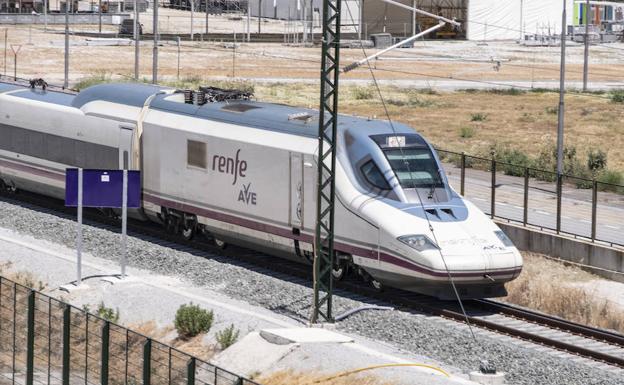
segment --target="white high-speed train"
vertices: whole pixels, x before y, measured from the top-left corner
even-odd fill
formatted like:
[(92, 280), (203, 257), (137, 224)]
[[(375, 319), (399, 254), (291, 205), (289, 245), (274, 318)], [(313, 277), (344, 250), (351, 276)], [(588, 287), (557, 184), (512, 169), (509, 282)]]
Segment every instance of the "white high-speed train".
[[(34, 89), (16, 84), (0, 83), (0, 182), (5, 188), (32, 191), (63, 199), (66, 167), (109, 169), (127, 168), (142, 171), (143, 207), (132, 215), (161, 223), (188, 238), (199, 232), (210, 234), (221, 247), (226, 243), (243, 245), (307, 263), (312, 260), (316, 204), (316, 167), (318, 116), (316, 111), (245, 100), (229, 100), (201, 105), (190, 103), (183, 93), (169, 88), (136, 84), (99, 84), (75, 94)], [(489, 297), (505, 295), (504, 284), (520, 275), (523, 258), (507, 237), (487, 216), (451, 188), (433, 148), (423, 137), (405, 125), (342, 115), (339, 119), (336, 177), (335, 247), (337, 251), (335, 275), (339, 279), (349, 268), (378, 285), (386, 285), (446, 298), (452, 295), (449, 273), (463, 297)]]

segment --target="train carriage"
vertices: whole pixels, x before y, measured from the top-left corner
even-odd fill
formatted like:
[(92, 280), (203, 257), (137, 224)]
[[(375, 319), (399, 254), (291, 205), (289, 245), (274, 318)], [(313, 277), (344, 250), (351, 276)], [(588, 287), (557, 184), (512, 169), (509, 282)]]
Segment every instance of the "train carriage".
[[(312, 261), (316, 206), (316, 165), (318, 117), (317, 111), (240, 99), (204, 103), (205, 93), (183, 93), (166, 87), (132, 84), (96, 85), (75, 95), (27, 88), (16, 85), (0, 84), (0, 180), (7, 186), (62, 197), (65, 167), (141, 169), (144, 207), (132, 215), (158, 222), (187, 238), (203, 232), (216, 240), (217, 244), (235, 243), (306, 263)], [(517, 277), (523, 264), (520, 254), (498, 227), (473, 205), (457, 194), (450, 186), (433, 148), (419, 133), (402, 124), (345, 116), (339, 117), (336, 177), (336, 279), (350, 269), (378, 286), (383, 284), (446, 298), (451, 297), (450, 277), (463, 297), (488, 297), (505, 295), (504, 283)], [(38, 142), (46, 151), (35, 151)]]

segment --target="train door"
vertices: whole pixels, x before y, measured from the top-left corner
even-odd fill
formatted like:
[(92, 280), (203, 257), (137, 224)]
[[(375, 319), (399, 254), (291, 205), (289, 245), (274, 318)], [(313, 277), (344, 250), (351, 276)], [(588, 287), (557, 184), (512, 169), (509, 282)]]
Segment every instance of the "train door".
[(290, 210), (290, 224), (292, 228), (300, 229), (303, 227), (304, 217), (304, 209), (303, 211), (304, 204), (303, 171), (303, 157), (301, 153), (290, 153)]
[(132, 163), (131, 159), (132, 153), (132, 142), (134, 126), (124, 125), (120, 126), (119, 147), (119, 169), (132, 169)]

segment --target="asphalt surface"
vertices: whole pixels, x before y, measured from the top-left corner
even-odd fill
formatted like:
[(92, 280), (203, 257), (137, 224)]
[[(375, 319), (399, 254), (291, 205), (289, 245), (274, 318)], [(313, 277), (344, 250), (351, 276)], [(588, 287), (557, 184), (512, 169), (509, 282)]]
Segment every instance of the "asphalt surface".
[[(561, 231), (573, 235), (591, 238), (592, 218), (592, 189), (578, 189), (573, 185), (567, 185), (563, 187), (561, 207)], [(599, 191), (596, 216), (596, 240), (624, 247), (624, 195)], [(530, 179), (529, 186), (527, 218), (527, 224), (555, 231), (557, 210), (556, 191), (556, 184)], [(524, 178), (505, 175), (499, 171), (496, 175), (495, 202), (495, 216), (522, 223), (524, 218)], [(491, 172), (466, 168), (465, 197), (487, 214), (491, 214), (492, 179)], [(459, 192), (461, 174), (460, 169), (447, 162), (444, 166), (452, 187)]]

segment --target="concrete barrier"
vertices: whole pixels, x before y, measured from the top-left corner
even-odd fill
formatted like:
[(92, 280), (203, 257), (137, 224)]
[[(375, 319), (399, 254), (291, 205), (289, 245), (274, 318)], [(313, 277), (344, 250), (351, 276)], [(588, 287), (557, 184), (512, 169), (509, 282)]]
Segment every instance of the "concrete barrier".
[(518, 249), (525, 251), (529, 251), (543, 254), (576, 264), (593, 273), (619, 282), (624, 282), (624, 250), (582, 240), (567, 237), (523, 226), (497, 221), (499, 226), (515, 244)]

